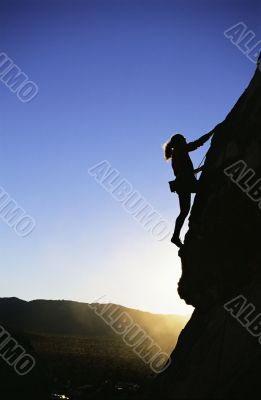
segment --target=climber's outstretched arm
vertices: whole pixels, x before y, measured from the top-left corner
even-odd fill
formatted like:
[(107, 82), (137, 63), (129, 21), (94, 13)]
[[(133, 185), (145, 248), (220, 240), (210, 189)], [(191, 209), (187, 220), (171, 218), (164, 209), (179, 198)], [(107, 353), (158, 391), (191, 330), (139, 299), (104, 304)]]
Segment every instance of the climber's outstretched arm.
[(213, 134), (214, 132), (214, 130), (212, 130), (212, 131), (202, 136), (198, 139), (194, 141), (187, 144), (187, 147), (188, 151), (193, 151), (197, 149), (199, 147), (203, 145), (204, 145), (205, 142), (208, 141)]
[(215, 128), (208, 133), (202, 136), (198, 139), (194, 141), (187, 144), (188, 151), (193, 151), (197, 149), (198, 147), (202, 146), (205, 142), (209, 140), (212, 135), (218, 130), (218, 127), (222, 124), (218, 124)]

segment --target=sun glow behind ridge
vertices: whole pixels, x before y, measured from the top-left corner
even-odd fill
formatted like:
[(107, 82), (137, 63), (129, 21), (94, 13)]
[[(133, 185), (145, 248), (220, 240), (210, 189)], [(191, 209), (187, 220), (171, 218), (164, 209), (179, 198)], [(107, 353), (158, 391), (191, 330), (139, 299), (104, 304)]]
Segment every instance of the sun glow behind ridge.
[(187, 305), (184, 301), (179, 298), (177, 291), (177, 284), (180, 278), (181, 272), (181, 265), (176, 249), (169, 245), (168, 240), (164, 243), (158, 243), (148, 237), (148, 240), (141, 242), (137, 241), (133, 243), (130, 250), (129, 242), (122, 243), (119, 249), (111, 256), (107, 266), (100, 275), (100, 273), (93, 277), (94, 288), (96, 282), (100, 292), (100, 296), (104, 296), (103, 301), (110, 302), (133, 308), (156, 313), (171, 314), (188, 315), (192, 313), (193, 307)]

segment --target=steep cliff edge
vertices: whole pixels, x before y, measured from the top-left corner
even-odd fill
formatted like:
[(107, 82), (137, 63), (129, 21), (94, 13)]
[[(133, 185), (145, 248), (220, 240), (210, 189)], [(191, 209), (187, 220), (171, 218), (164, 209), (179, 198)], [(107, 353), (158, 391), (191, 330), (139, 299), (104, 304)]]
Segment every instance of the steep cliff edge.
[(209, 305), (231, 294), (252, 280), (254, 274), (260, 270), (261, 260), (260, 242), (261, 212), (257, 202), (252, 201), (246, 193), (224, 173), (225, 168), (243, 159), (248, 168), (252, 168), (255, 173), (252, 183), (261, 178), (261, 73), (258, 67), (248, 88), (247, 88), (225, 120), (219, 127), (212, 140), (211, 146), (206, 158), (205, 167), (200, 180), (200, 186), (198, 195), (196, 195), (190, 218), (189, 228), (181, 254), (182, 268), (182, 277), (179, 284), (179, 295), (195, 307)]
[(218, 126), (206, 158), (204, 170), (200, 178), (200, 187), (195, 199), (189, 222), (189, 228), (180, 254), (182, 265), (182, 276), (179, 283), (178, 290), (180, 297), (195, 307), (195, 311), (179, 338), (178, 344), (172, 355), (172, 365), (156, 379), (157, 387), (168, 398), (178, 399), (187, 398), (251, 398), (259, 388), (261, 353), (261, 296), (261, 242), (260, 237), (261, 221), (261, 72), (258, 67), (253, 78), (245, 91), (224, 121)]

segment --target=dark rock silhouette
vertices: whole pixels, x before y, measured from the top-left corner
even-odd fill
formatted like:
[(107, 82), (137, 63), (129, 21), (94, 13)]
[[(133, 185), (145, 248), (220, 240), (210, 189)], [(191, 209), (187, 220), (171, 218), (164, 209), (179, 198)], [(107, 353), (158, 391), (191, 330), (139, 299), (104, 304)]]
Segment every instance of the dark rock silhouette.
[[(261, 258), (260, 233), (261, 221), (261, 211), (258, 200), (261, 175), (261, 72), (258, 67), (248, 87), (215, 133), (208, 153), (189, 221), (189, 228), (180, 254), (182, 265), (182, 276), (179, 283), (178, 290), (180, 297), (196, 308), (192, 317), (180, 335), (177, 345), (173, 353), (171, 366), (156, 379), (155, 392), (158, 388), (157, 399), (163, 392), (165, 398), (176, 399), (209, 398), (252, 398), (259, 392), (261, 349), (258, 339), (261, 330), (259, 321), (261, 310), (261, 276), (260, 272)], [(224, 170), (240, 160), (244, 161), (246, 175), (237, 174), (240, 179), (236, 183), (225, 174)], [(245, 296), (248, 307), (239, 308), (234, 317), (224, 308), (224, 304), (241, 295)], [(248, 196), (246, 188), (256, 184), (255, 201)], [(256, 335), (249, 332), (253, 318), (256, 318)]]
[(261, 146), (261, 73), (258, 67), (250, 84), (213, 137), (210, 149), (207, 155), (203, 172), (200, 179), (198, 192), (192, 210), (189, 222), (189, 230), (186, 236), (183, 250), (181, 254), (182, 266), (182, 277), (179, 284), (179, 295), (195, 307), (201, 307), (209, 306), (231, 295), (252, 281), (253, 277), (258, 271), (261, 258), (259, 234), (261, 215), (258, 203), (253, 201), (224, 173), (224, 169), (241, 159), (251, 168), (255, 171), (256, 179), (261, 178), (261, 164), (260, 160)]

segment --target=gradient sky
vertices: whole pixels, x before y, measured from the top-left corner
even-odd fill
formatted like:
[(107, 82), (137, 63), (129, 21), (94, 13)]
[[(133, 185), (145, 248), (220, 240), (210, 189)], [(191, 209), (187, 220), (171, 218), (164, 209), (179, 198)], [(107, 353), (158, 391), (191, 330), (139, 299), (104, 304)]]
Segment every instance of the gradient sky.
[[(172, 179), (171, 166), (164, 161), (161, 146), (174, 132), (179, 131), (192, 140), (212, 129), (218, 122), (222, 121), (249, 82), (256, 66), (223, 35), (223, 31), (242, 20), (256, 35), (256, 41), (261, 40), (260, 19), (260, 1), (154, 1), (150, 0), (22, 1), (1, 1), (0, 28), (2, 49), (39, 87), (39, 95), (29, 103), (21, 103), (15, 94), (0, 82), (1, 117), (0, 184), (37, 222), (36, 228), (28, 238), (18, 237), (4, 221), (0, 221), (1, 249), (1, 296), (15, 296), (26, 300), (38, 298), (53, 299), (68, 299), (88, 302), (103, 296), (109, 301), (144, 310), (167, 313), (187, 313), (191, 311), (176, 295), (176, 286), (181, 272), (177, 249), (167, 240), (158, 243), (88, 174), (88, 168), (105, 158), (125, 178), (173, 225), (177, 211), (177, 198), (168, 191), (168, 180)], [(207, 144), (191, 156), (196, 166), (207, 150)]]

